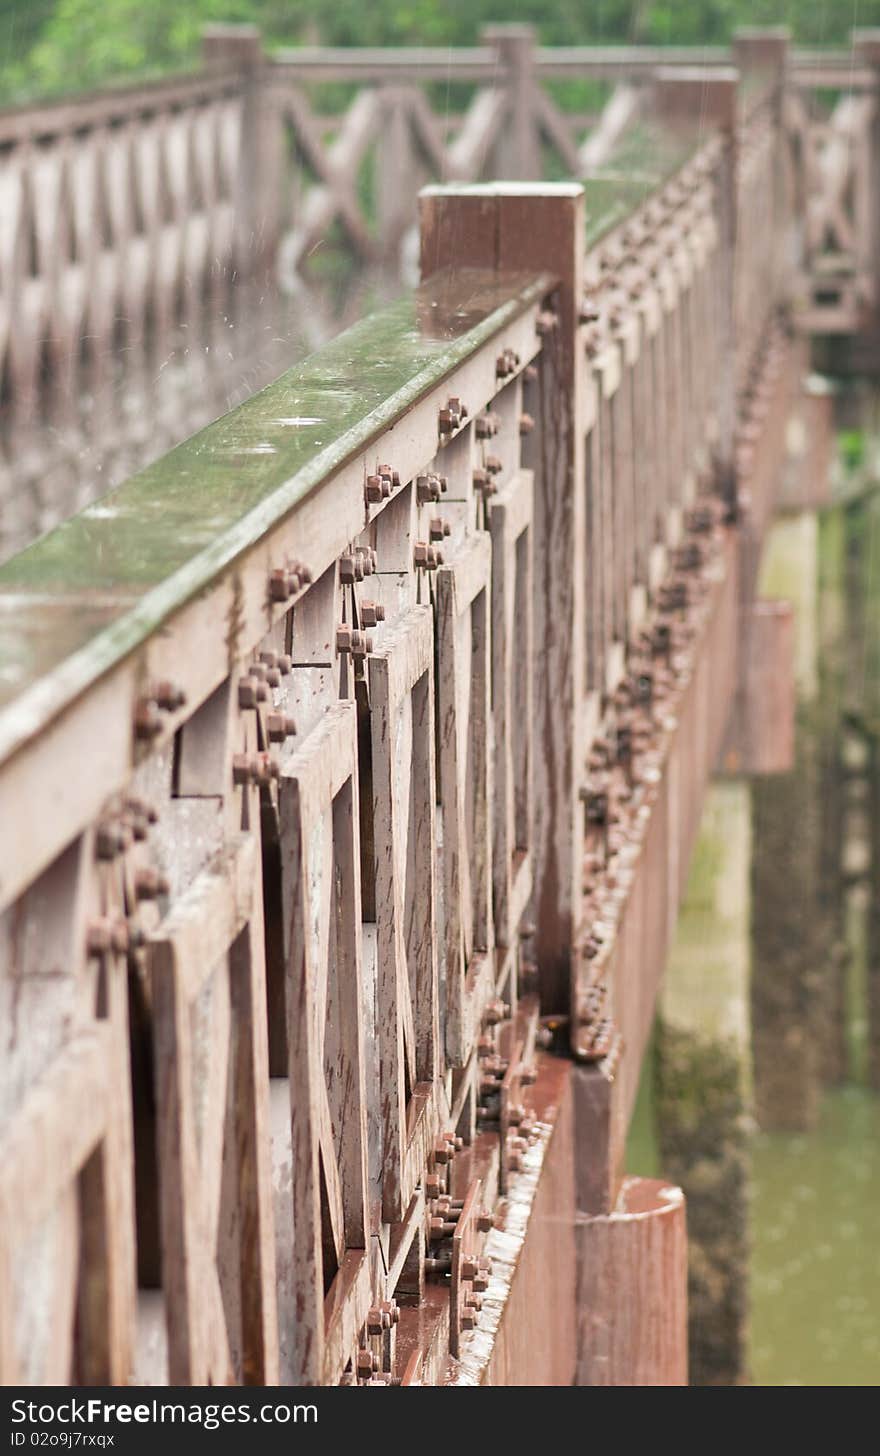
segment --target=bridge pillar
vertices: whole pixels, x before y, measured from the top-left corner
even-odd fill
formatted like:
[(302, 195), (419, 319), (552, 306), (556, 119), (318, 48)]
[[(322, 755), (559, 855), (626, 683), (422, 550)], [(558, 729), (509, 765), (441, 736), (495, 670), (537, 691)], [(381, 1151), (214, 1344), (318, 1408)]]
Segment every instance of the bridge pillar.
[(749, 1002), (750, 945), (749, 941), (751, 822), (749, 783), (741, 779), (713, 782), (705, 800), (700, 833), (661, 996), (656, 1047), (656, 1113), (661, 1165), (683, 1190), (688, 1206), (690, 1380), (693, 1385), (740, 1384), (747, 1374), (749, 1219), (748, 1202), (750, 1169), (748, 1135), (751, 1088)]
[(763, 595), (790, 599), (794, 607), (796, 716), (795, 751), (791, 772), (755, 779), (752, 790), (755, 825), (753, 868), (753, 956), (752, 1010), (756, 1116), (761, 1128), (808, 1129), (817, 1123), (821, 1086), (820, 1057), (823, 987), (828, 967), (823, 935), (819, 877), (821, 843), (833, 830), (829, 803), (827, 816), (820, 797), (820, 737), (818, 729), (818, 573), (819, 525), (815, 513), (802, 512), (779, 518), (767, 538), (759, 581)]
[(687, 1241), (685, 1203), (681, 1190), (657, 1179), (626, 1177), (614, 1209), (610, 1214), (580, 1220), (577, 1226), (579, 1253), (578, 1303), (579, 1327), (577, 1384), (581, 1386), (679, 1386), (688, 1384), (687, 1315)]
[(574, 936), (573, 919), (580, 892), (583, 812), (578, 796), (586, 753), (585, 674), (585, 430), (580, 412), (586, 391), (584, 349), (580, 345), (578, 320), (585, 251), (584, 189), (576, 184), (496, 184), (465, 187), (430, 187), (421, 193), (421, 270), (423, 279), (439, 269), (476, 267), (547, 274), (559, 281), (551, 293), (557, 325), (544, 335), (534, 409), (537, 425), (524, 442), (523, 462), (535, 472), (533, 566), (534, 642), (539, 645), (533, 665), (534, 739), (543, 746), (534, 763), (535, 840), (534, 901), (543, 1011), (568, 1013), (570, 1002), (570, 951)]

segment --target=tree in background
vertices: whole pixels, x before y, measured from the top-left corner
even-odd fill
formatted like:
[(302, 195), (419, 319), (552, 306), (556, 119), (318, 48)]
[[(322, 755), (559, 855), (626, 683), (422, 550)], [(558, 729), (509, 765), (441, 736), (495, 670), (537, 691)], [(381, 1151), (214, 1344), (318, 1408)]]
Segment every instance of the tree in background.
[(857, 6), (842, 5), (839, 0), (389, 0), (339, 0), (321, 7), (313, 0), (99, 0), (0, 0), (0, 86), (7, 99), (90, 88), (116, 80), (190, 68), (197, 60), (201, 27), (212, 22), (251, 22), (261, 27), (268, 45), (314, 43), (338, 45), (474, 44), (483, 25), (498, 19), (533, 23), (544, 44), (625, 43), (722, 44), (738, 25), (788, 24), (799, 41), (808, 44), (845, 44), (851, 25), (880, 25), (880, 0), (858, 0)]

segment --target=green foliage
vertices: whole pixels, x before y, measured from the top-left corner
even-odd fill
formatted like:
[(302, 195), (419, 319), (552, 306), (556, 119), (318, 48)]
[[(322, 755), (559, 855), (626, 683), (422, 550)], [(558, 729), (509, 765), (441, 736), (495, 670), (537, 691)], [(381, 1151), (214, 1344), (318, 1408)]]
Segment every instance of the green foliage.
[(833, 0), (631, 0), (495, 0), (336, 0), (332, 5), (318, 6), (314, 0), (101, 0), (0, 0), (0, 94), (4, 100), (90, 88), (118, 80), (190, 68), (197, 61), (201, 28), (211, 22), (249, 22), (260, 26), (268, 46), (307, 44), (352, 45), (466, 45), (478, 43), (483, 26), (497, 20), (533, 23), (543, 44), (632, 43), (716, 45), (725, 43), (738, 25), (787, 24), (800, 43), (845, 45), (851, 25), (880, 25), (880, 0), (861, 0), (857, 10)]
[(845, 466), (849, 471), (856, 471), (864, 462), (865, 447), (864, 433), (859, 430), (840, 431), (838, 439), (842, 459)]

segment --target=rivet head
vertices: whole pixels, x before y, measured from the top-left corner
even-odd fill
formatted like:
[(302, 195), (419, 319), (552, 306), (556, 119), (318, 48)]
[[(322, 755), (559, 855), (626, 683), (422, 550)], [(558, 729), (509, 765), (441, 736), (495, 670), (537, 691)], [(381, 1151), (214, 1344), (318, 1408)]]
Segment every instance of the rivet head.
[(152, 900), (169, 893), (170, 886), (166, 877), (151, 867), (142, 867), (136, 873), (134, 879), (134, 887), (136, 898), (140, 900)]
[(239, 708), (243, 710), (255, 709), (257, 705), (257, 691), (259, 685), (257, 679), (250, 676), (240, 679), (238, 686), (238, 700)]
[(155, 737), (161, 732), (162, 723), (157, 704), (152, 698), (143, 698), (136, 704), (134, 719), (134, 731), (137, 738), (143, 740), (149, 740)]
[(279, 712), (268, 713), (266, 720), (267, 735), (270, 742), (284, 742), (286, 738), (295, 734), (296, 730), (294, 719), (290, 716)]
[(270, 571), (268, 582), (270, 599), (277, 602), (286, 602), (291, 594), (290, 575), (286, 569), (277, 568)]

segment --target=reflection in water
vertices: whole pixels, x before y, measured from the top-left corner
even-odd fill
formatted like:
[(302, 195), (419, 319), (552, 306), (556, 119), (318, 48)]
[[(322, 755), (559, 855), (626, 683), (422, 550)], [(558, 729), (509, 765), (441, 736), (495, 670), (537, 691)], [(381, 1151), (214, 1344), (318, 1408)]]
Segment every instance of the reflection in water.
[[(396, 269), (343, 275), (321, 286), (307, 287), (299, 280), (297, 293), (283, 293), (272, 284), (228, 278), (216, 287), (212, 304), (171, 333), (133, 338), (123, 318), (117, 321), (117, 346), (111, 354), (92, 354), (89, 339), (81, 339), (78, 366), (63, 372), (45, 408), (28, 416), (26, 403), (14, 418), (6, 402), (0, 402), (0, 561), (115, 486), (242, 401), (367, 312), (397, 296), (403, 287)], [(90, 378), (92, 387), (75, 396), (65, 387), (64, 378)]]
[(877, 1233), (880, 1204), (880, 1099), (865, 1088), (851, 1085), (827, 1094), (822, 1101), (819, 1126), (808, 1134), (759, 1134), (753, 1148), (752, 1377), (757, 1385), (876, 1385), (880, 1379), (880, 1240)]

